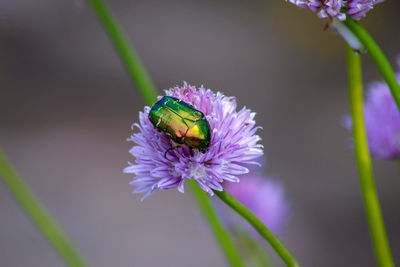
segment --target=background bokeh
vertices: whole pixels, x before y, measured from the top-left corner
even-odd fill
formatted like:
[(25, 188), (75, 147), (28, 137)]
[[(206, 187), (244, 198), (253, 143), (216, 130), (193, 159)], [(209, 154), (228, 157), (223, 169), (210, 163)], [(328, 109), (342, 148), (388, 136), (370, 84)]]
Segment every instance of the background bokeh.
[[(132, 144), (125, 141), (131, 133), (130, 125), (138, 119), (138, 111), (143, 109), (143, 103), (87, 2), (54, 0), (28, 1), (0, 0), (0, 143), (16, 167), (73, 241), (93, 266), (225, 266), (224, 259), (205, 226), (190, 194), (181, 194), (174, 190), (159, 192), (140, 203), (140, 195), (133, 195), (128, 184), (132, 177), (121, 172), (131, 158), (128, 152)], [(349, 112), (344, 41), (329, 31), (323, 31), (324, 21), (317, 18), (315, 14), (298, 8), (284, 1), (115, 1), (107, 1), (140, 54), (158, 88), (165, 89), (185, 81), (237, 96), (239, 106), (245, 106), (257, 112), (256, 120), (264, 129), (260, 131), (267, 161), (264, 174), (282, 180), (292, 208), (291, 221), (281, 238), (303, 266), (375, 266), (374, 258), (363, 207), (353, 152), (349, 145), (351, 136), (341, 125), (342, 117)], [(7, 190), (0, 183), (0, 266), (63, 266), (62, 262), (22, 212)], [(374, 161), (374, 169), (384, 216), (395, 261), (400, 265), (400, 178), (400, 169), (396, 162)], [(389, 0), (370, 11), (362, 23), (379, 43), (393, 64), (400, 49), (398, 2)], [(368, 83), (381, 78), (370, 57), (364, 56), (364, 81)]]

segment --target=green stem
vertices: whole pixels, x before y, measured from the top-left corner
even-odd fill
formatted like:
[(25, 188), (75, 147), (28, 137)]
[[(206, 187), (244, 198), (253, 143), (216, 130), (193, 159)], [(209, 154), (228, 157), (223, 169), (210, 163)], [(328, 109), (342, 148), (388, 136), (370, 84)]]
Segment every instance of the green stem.
[(87, 266), (84, 260), (67, 237), (62, 231), (60, 227), (37, 198), (28, 186), (16, 172), (1, 149), (0, 150), (0, 176), (6, 186), (28, 216), (31, 220), (42, 233), (50, 244), (58, 253), (68, 266)]
[[(117, 22), (114, 18), (106, 4), (101, 0), (89, 0), (99, 19), (102, 23), (107, 34), (114, 45), (115, 49), (119, 54), (121, 59), (124, 63), (132, 79), (136, 83), (140, 93), (148, 105), (152, 105), (156, 101), (158, 93), (140, 60), (134, 48), (131, 46)], [(195, 196), (197, 203), (202, 210), (212, 229), (221, 248), (225, 254), (232, 266), (244, 266), (240, 257), (240, 254), (236, 250), (232, 238), (220, 222), (208, 199), (204, 196), (203, 192), (199, 192), (201, 189), (196, 186), (192, 186), (192, 190)]]
[(400, 86), (398, 82), (395, 74), (390, 64), (383, 53), (379, 47), (365, 29), (352, 19), (347, 17), (346, 21), (342, 23), (355, 35), (364, 46), (372, 58), (390, 89), (392, 95), (400, 111)]
[(235, 266), (239, 267), (244, 265), (241, 258), (233, 239), (229, 233), (224, 227), (219, 219), (209, 198), (206, 194), (197, 184), (193, 179), (187, 182), (190, 186), (194, 196), (204, 216), (207, 220), (212, 231), (216, 239), (229, 262), (231, 266)]
[(122, 30), (114, 18), (104, 1), (100, 0), (89, 0), (104, 28), (119, 55), (132, 79), (136, 84), (140, 92), (148, 104), (153, 104), (158, 94), (156, 89), (152, 81), (148, 75), (140, 60), (138, 55), (130, 43), (129, 43)]
[(266, 240), (277, 253), (286, 264), (288, 266), (300, 266), (296, 260), (286, 248), (274, 234), (265, 226), (261, 220), (242, 204), (228, 193), (225, 191), (214, 191), (215, 194), (224, 202), (234, 210), (240, 215), (255, 228), (260, 235)]
[(235, 232), (240, 243), (243, 244), (242, 249), (242, 254), (246, 253), (250, 259), (251, 263), (250, 265), (256, 267), (273, 267), (274, 265), (272, 261), (269, 256), (269, 254), (264, 245), (260, 241), (258, 237), (259, 236), (251, 235), (247, 231), (242, 229), (236, 226)]
[(371, 161), (368, 148), (364, 122), (363, 105), (362, 73), (361, 70), (361, 58), (347, 45), (348, 75), (348, 79), (352, 120), (353, 124), (353, 129), (354, 145), (362, 193), (374, 249), (377, 261), (380, 266), (394, 266), (384, 224), (373, 176)]

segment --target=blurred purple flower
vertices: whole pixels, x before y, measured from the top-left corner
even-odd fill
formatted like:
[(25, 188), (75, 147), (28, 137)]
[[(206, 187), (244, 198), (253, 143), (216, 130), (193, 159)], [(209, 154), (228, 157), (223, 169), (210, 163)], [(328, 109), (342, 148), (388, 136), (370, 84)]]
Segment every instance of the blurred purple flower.
[(318, 12), (318, 16), (321, 18), (332, 17), (342, 21), (346, 20), (346, 15), (349, 15), (353, 20), (358, 20), (365, 16), (368, 11), (372, 9), (374, 5), (382, 2), (385, 0), (350, 0), (346, 1), (342, 0), (285, 0), (302, 8), (312, 10), (310, 11)]
[(249, 172), (246, 164), (258, 164), (255, 159), (263, 155), (263, 146), (257, 143), (262, 139), (254, 133), (261, 127), (255, 127), (254, 114), (248, 109), (235, 110), (237, 106), (235, 97), (226, 97), (221, 92), (213, 93), (210, 89), (206, 89), (202, 86), (198, 89), (185, 83), (182, 88), (177, 87), (165, 91), (167, 96), (172, 96), (192, 105), (197, 109), (203, 112), (210, 124), (212, 135), (210, 148), (203, 154), (195, 148), (193, 156), (186, 145), (168, 152), (168, 157), (164, 156), (166, 151), (173, 146), (172, 141), (165, 135), (157, 131), (148, 119), (150, 107), (146, 106), (143, 112), (139, 112), (139, 124), (135, 123), (132, 127), (136, 127), (140, 130), (127, 139), (136, 143), (129, 152), (136, 158), (135, 163), (128, 162), (129, 166), (124, 169), (124, 173), (134, 173), (136, 177), (130, 184), (135, 187), (134, 193), (147, 192), (142, 199), (159, 190), (164, 190), (176, 187), (180, 192), (184, 193), (184, 183), (186, 179), (194, 179), (203, 190), (213, 196), (213, 190), (223, 191), (222, 181), (239, 182), (238, 176)]
[(261, 220), (262, 220), (267, 227), (276, 234), (279, 234), (287, 224), (289, 216), (289, 204), (284, 194), (284, 190), (280, 182), (276, 180), (267, 179), (260, 175), (254, 174), (248, 174), (241, 177), (240, 183), (231, 183), (227, 184), (225, 189), (249, 209)]
[[(364, 105), (364, 109), (365, 121), (368, 143), (369, 148), (372, 156), (382, 159), (400, 159), (400, 113), (396, 104), (386, 83), (382, 81), (370, 84)], [(347, 116), (345, 120), (345, 127), (351, 130), (352, 128), (352, 121), (350, 116)], [(397, 75), (397, 79), (400, 83), (400, 71)], [(397, 60), (400, 67), (400, 55)]]

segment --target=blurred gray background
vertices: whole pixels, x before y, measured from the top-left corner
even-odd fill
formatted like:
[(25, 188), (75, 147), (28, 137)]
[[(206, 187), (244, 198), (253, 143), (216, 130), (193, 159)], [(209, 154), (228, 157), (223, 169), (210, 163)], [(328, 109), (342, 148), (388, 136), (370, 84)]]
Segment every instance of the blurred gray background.
[[(26, 1), (1, 0), (0, 7), (0, 143), (16, 167), (73, 241), (93, 266), (226, 266), (225, 261), (213, 239), (205, 227), (190, 194), (181, 194), (174, 190), (159, 192), (142, 202), (139, 195), (133, 195), (128, 184), (132, 177), (121, 173), (127, 162), (134, 159), (127, 153), (132, 144), (125, 141), (131, 133), (130, 125), (138, 120), (138, 111), (143, 109), (143, 102), (88, 4), (83, 0), (69, 1), (54, 0)], [(265, 174), (282, 180), (292, 208), (291, 221), (281, 238), (303, 266), (376, 266), (365, 217), (349, 133), (341, 125), (342, 117), (349, 112), (344, 41), (329, 31), (322, 31), (325, 22), (311, 12), (300, 9), (282, 0), (269, 1), (107, 1), (142, 58), (158, 88), (166, 89), (185, 81), (237, 96), (239, 104), (257, 112), (256, 121), (264, 128), (259, 133), (263, 139), (267, 161)], [(63, 266), (62, 262), (22, 212), (4, 186), (0, 182), (0, 266)], [(400, 265), (400, 214), (398, 205), (400, 198), (400, 170), (396, 162), (373, 161), (378, 189), (391, 246), (396, 262)], [(391, 0), (377, 6), (362, 22), (379, 43), (393, 64), (400, 50), (399, 15), (400, 2)], [(381, 78), (369, 55), (364, 55), (364, 80), (366, 84)]]

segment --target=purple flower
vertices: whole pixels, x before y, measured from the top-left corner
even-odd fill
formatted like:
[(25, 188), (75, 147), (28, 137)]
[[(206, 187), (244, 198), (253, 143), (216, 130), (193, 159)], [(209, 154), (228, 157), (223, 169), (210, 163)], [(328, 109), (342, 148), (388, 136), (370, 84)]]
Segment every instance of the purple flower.
[(322, 1), (320, 0), (289, 0), (289, 2), (298, 6), (305, 9), (308, 9), (315, 12), (319, 11), (322, 6)]
[[(365, 121), (368, 143), (371, 155), (377, 158), (390, 160), (391, 159), (400, 159), (400, 113), (387, 85), (384, 81), (376, 82), (371, 84), (364, 103), (364, 109)], [(345, 122), (345, 127), (351, 130), (352, 128), (352, 121), (350, 116), (347, 116)], [(400, 71), (397, 75), (397, 79), (400, 83)], [(400, 67), (400, 55), (397, 60)]]
[(337, 18), (337, 19), (342, 21), (346, 19), (346, 15), (340, 11), (344, 5), (344, 2), (341, 0), (326, 0), (323, 2), (323, 6), (318, 13), (318, 17), (322, 18), (333, 17)]
[(189, 147), (185, 146), (169, 151), (166, 158), (164, 153), (173, 146), (172, 141), (165, 135), (157, 131), (148, 119), (150, 107), (146, 106), (143, 112), (139, 112), (139, 122), (132, 125), (140, 130), (127, 139), (136, 143), (129, 152), (136, 158), (135, 163), (128, 162), (129, 166), (124, 169), (124, 173), (132, 173), (137, 176), (130, 184), (135, 187), (134, 193), (147, 192), (142, 199), (159, 190), (164, 190), (176, 187), (180, 192), (184, 193), (184, 182), (188, 179), (194, 179), (203, 190), (213, 196), (213, 190), (223, 191), (221, 183), (225, 181), (232, 182), (239, 182), (238, 176), (249, 172), (245, 165), (252, 164), (258, 164), (255, 159), (263, 155), (262, 145), (257, 143), (262, 139), (254, 133), (261, 127), (255, 127), (254, 114), (248, 109), (236, 110), (236, 98), (225, 96), (221, 92), (214, 93), (202, 86), (198, 89), (185, 83), (182, 88), (177, 87), (165, 91), (167, 96), (172, 96), (192, 105), (197, 109), (203, 112), (209, 122), (212, 134), (210, 147), (204, 154), (195, 148), (192, 156)]
[(365, 16), (368, 11), (372, 9), (374, 5), (382, 2), (385, 0), (346, 0), (348, 1), (340, 0), (285, 0), (302, 8), (310, 10), (314, 12), (318, 12), (318, 16), (321, 18), (331, 17), (343, 21), (346, 19), (346, 15), (349, 15), (353, 19), (358, 20)]
[(374, 5), (382, 2), (385, 0), (349, 0), (347, 6), (347, 11), (346, 13), (352, 18), (356, 20), (358, 20), (365, 16), (368, 11), (372, 9)]
[(241, 177), (240, 183), (233, 183), (227, 184), (225, 189), (249, 209), (261, 220), (268, 226), (268, 228), (276, 234), (280, 233), (286, 225), (289, 217), (289, 204), (284, 194), (284, 190), (280, 182), (276, 180), (267, 179), (260, 175), (247, 174)]

